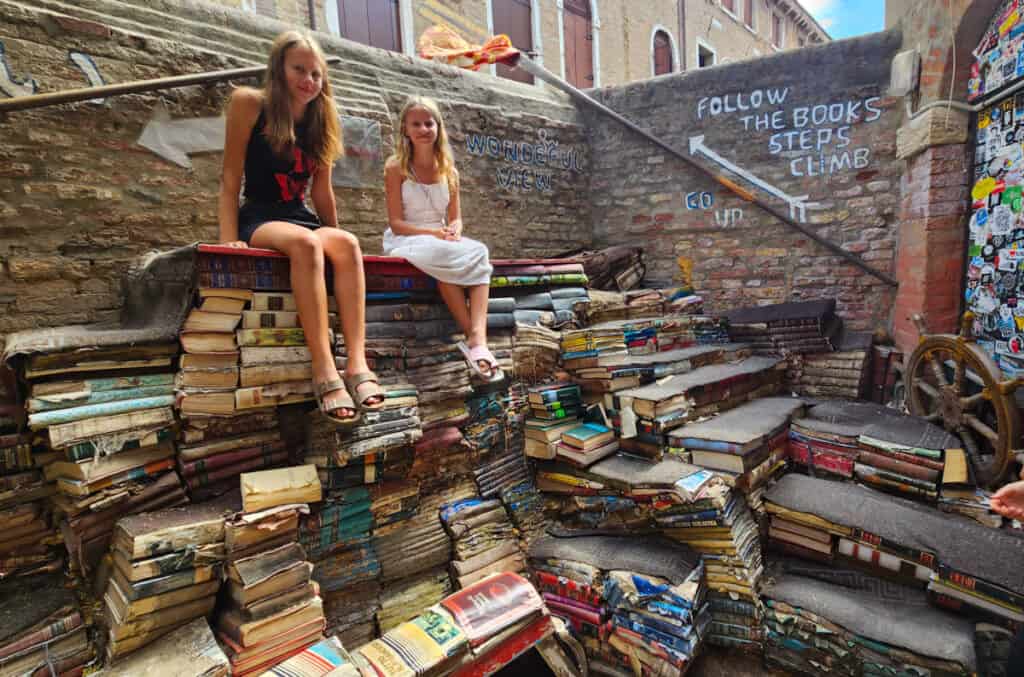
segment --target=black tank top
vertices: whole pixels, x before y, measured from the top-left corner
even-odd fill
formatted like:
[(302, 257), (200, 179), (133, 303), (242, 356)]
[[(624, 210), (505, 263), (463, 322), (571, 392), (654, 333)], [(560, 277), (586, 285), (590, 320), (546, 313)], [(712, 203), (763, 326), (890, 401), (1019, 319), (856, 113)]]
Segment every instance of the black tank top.
[(261, 111), (248, 141), (244, 170), (245, 177), (244, 194), (246, 200), (257, 202), (304, 202), (306, 188), (316, 168), (315, 161), (308, 151), (305, 124), (297, 123), (295, 128), (296, 144), (283, 156), (275, 154), (264, 134), (265, 112)]

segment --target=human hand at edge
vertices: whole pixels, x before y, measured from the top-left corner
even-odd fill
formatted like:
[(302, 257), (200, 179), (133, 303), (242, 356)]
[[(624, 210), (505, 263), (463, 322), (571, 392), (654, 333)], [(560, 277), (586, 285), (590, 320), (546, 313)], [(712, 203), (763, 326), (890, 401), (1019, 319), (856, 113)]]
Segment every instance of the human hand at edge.
[(992, 510), (1011, 519), (1024, 520), (1024, 481), (1018, 481), (1004, 486), (997, 491), (990, 499), (990, 506)]
[(220, 245), (235, 248), (248, 248), (248, 245), (245, 241), (238, 240), (233, 241), (221, 243)]
[(453, 222), (446, 227), (445, 230), (447, 234), (445, 239), (452, 241), (459, 241), (461, 238), (463, 228), (461, 219)]

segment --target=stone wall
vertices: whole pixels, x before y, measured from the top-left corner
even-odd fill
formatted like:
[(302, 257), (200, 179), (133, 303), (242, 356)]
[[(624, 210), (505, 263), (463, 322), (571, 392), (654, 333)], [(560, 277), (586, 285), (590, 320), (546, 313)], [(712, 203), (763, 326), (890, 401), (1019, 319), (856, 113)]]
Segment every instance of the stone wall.
[[(120, 281), (129, 263), (145, 251), (217, 239), (216, 203), (221, 152), (192, 155), (190, 170), (173, 164), (136, 144), (141, 132), (157, 110), (164, 107), (173, 119), (219, 116), (230, 85), (222, 83), (5, 114), (0, 124), (0, 335), (26, 328), (101, 320), (115, 316), (120, 305)], [(490, 244), (494, 256), (545, 256), (586, 245), (591, 240), (588, 192), (589, 162), (585, 136), (576, 110), (562, 94), (446, 67), (324, 36), (325, 51), (343, 58), (329, 73), (344, 114), (379, 123), (383, 155), (390, 153), (393, 118), (409, 93), (423, 93), (443, 100), (463, 183), (463, 210), (467, 233)], [(0, 4), (0, 42), (9, 77), (0, 68), (0, 96), (86, 87), (92, 77), (113, 83), (263, 63), (270, 41), (285, 25), (231, 8), (186, 1), (124, 2), (81, 0), (73, 11), (63, 4), (46, 0), (30, 5)], [(354, 185), (336, 188), (342, 223), (360, 237), (365, 253), (378, 253), (386, 217), (380, 161), (363, 160)]]
[[(888, 32), (597, 92), (604, 103), (680, 149), (703, 166), (720, 173), (723, 161), (735, 165), (747, 178), (725, 174), (785, 212), (789, 204), (750, 183), (756, 179), (777, 195), (806, 196), (805, 224), (885, 273), (893, 274), (902, 165), (895, 157), (895, 133), (902, 120), (901, 102), (886, 97), (890, 63), (901, 42), (898, 32)], [(740, 198), (705, 175), (607, 118), (588, 113), (593, 136), (592, 149), (595, 237), (599, 243), (646, 242), (655, 279), (680, 279), (680, 258), (685, 266), (692, 264), (694, 286), (704, 294), (712, 310), (721, 311), (734, 306), (829, 296), (838, 297), (840, 312), (855, 329), (888, 324), (894, 290)]]

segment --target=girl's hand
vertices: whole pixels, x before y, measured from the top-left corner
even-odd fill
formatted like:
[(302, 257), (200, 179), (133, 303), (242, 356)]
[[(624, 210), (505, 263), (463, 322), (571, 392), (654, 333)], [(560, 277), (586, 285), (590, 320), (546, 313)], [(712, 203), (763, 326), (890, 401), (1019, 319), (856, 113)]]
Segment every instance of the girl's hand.
[(438, 239), (443, 240), (449, 240), (449, 235), (448, 231), (444, 226), (442, 228), (431, 230), (430, 234)]
[(452, 241), (458, 241), (461, 239), (462, 229), (462, 224), (461, 220), (455, 220), (445, 228), (446, 233), (447, 235), (445, 239)]
[(237, 241), (233, 241), (222, 243), (222, 246), (225, 246), (235, 248), (248, 248), (248, 244), (246, 242), (239, 240), (235, 240)]
[(1004, 486), (993, 495), (990, 500), (990, 506), (992, 510), (1011, 519), (1024, 520), (1024, 481), (1019, 481)]

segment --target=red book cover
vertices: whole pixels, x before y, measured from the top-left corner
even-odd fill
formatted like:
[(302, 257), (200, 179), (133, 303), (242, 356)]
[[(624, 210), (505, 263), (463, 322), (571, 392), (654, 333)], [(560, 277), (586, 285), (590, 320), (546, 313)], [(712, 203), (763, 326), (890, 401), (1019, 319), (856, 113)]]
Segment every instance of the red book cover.
[(442, 606), (451, 613), (455, 621), (467, 636), (472, 646), (478, 646), (497, 633), (544, 608), (542, 600), (531, 584), (524, 578), (516, 574), (505, 572), (487, 578), (452, 595), (442, 601)]
[(549, 616), (544, 615), (500, 644), (496, 647), (471, 663), (460, 668), (453, 673), (451, 677), (484, 677), (495, 673), (524, 653), (550, 634), (553, 630)]

